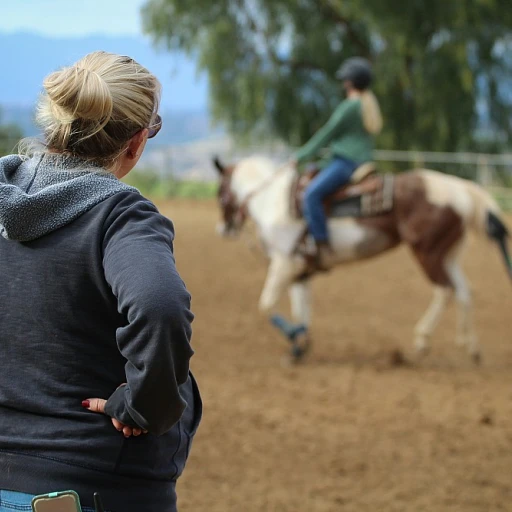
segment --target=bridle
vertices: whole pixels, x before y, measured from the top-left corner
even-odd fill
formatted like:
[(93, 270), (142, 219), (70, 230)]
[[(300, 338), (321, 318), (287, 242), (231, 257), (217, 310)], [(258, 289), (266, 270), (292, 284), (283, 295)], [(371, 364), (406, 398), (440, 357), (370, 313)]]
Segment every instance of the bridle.
[(224, 222), (227, 232), (237, 231), (242, 228), (247, 218), (248, 214), (247, 202), (245, 200), (243, 205), (239, 205), (236, 197), (231, 188), (232, 176), (234, 168), (229, 168), (224, 171), (218, 193), (218, 197), (223, 215)]

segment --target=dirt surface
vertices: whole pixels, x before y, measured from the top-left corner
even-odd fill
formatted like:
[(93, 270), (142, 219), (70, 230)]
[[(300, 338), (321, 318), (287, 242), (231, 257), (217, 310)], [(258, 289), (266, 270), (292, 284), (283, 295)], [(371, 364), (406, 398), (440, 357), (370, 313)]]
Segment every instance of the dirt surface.
[[(465, 267), (474, 292), (476, 326), (482, 346), (483, 364), (476, 368), (464, 351), (455, 345), (455, 307), (450, 305), (433, 340), (431, 353), (421, 361), (415, 360), (412, 348), (413, 326), (431, 300), (430, 286), (404, 247), (373, 260), (344, 267), (314, 282), (313, 348), (307, 360), (298, 367), (282, 367), (281, 360), (289, 347), (278, 333), (256, 309), (267, 265), (261, 254), (243, 241), (220, 240), (214, 233), (218, 210), (213, 202), (178, 201), (158, 204), (175, 223), (177, 265), (192, 294), (195, 321), (193, 370), (199, 382), (204, 400), (204, 419), (195, 440), (186, 472), (177, 485), (181, 512), (464, 511), (512, 510), (512, 289), (497, 251), (483, 239), (471, 239)], [(288, 303), (283, 301), (283, 312), (288, 313)]]

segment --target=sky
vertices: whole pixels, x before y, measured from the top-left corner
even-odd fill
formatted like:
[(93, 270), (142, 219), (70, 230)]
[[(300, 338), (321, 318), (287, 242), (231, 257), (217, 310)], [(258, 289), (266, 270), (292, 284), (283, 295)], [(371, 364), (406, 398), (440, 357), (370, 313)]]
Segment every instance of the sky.
[(7, 33), (26, 31), (53, 37), (80, 37), (91, 34), (118, 35), (142, 35), (139, 11), (145, 0), (2, 0), (0, 10), (0, 32)]
[[(74, 61), (74, 57), (98, 49), (96, 40), (100, 37), (103, 50), (129, 54), (153, 71), (163, 83), (162, 106), (177, 109), (205, 109), (207, 101), (207, 76), (197, 74), (194, 60), (177, 52), (172, 55), (157, 51), (148, 37), (139, 47), (136, 41), (123, 41), (122, 36), (142, 37), (140, 10), (147, 0), (0, 0), (0, 40), (4, 42), (0, 50), (2, 61), (10, 62), (16, 68), (12, 83), (7, 83), (5, 78), (0, 86), (0, 98), (4, 104), (24, 105), (33, 103), (39, 92), (42, 78), (50, 71)], [(45, 41), (38, 45), (36, 35), (50, 39), (50, 45)], [(24, 37), (20, 43), (15, 40), (17, 36), (22, 37), (28, 32), (32, 37)], [(30, 71), (24, 71), (27, 62), (30, 67)], [(23, 81), (20, 87), (18, 80), (21, 76)]]

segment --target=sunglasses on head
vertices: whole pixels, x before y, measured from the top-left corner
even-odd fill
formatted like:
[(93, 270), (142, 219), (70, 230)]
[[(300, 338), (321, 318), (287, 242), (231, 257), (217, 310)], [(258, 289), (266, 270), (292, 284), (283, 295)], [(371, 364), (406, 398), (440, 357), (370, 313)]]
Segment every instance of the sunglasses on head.
[(148, 139), (154, 138), (158, 133), (160, 130), (162, 126), (162, 120), (161, 116), (157, 114), (154, 121), (152, 125), (148, 126)]

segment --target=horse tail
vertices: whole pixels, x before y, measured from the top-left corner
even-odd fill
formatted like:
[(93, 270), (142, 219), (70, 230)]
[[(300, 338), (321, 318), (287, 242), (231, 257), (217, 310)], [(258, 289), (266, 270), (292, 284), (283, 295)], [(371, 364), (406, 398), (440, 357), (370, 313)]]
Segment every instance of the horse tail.
[(507, 239), (511, 236), (504, 221), (502, 212), (498, 205), (492, 196), (481, 187), (473, 183), (468, 183), (469, 191), (473, 199), (475, 207), (471, 221), (472, 226), (478, 233), (485, 234), (492, 240), (497, 243), (505, 264), (506, 270), (512, 280), (512, 259), (509, 252)]
[(505, 263), (506, 268), (511, 279), (512, 279), (512, 260), (509, 253), (507, 240), (510, 235), (507, 228), (499, 217), (490, 211), (487, 214), (487, 228), (486, 230), (489, 237), (497, 243)]

